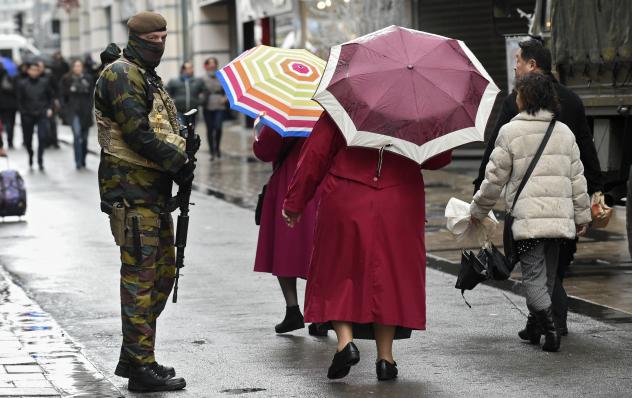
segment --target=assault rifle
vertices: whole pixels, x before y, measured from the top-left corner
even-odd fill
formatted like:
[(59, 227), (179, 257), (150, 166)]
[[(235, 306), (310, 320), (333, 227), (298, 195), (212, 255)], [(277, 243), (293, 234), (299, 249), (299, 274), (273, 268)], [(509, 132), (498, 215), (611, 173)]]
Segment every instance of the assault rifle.
[[(177, 196), (179, 204), (180, 213), (177, 220), (175, 244), (176, 250), (176, 273), (172, 299), (173, 303), (177, 303), (178, 291), (178, 285), (180, 273), (180, 269), (184, 267), (184, 252), (186, 247), (189, 221), (189, 206), (193, 203), (189, 203), (192, 187), (192, 182), (185, 184), (179, 186)], [(189, 161), (196, 161), (195, 154), (197, 149), (196, 138), (194, 123), (197, 109), (193, 109), (184, 114), (186, 129), (186, 151)]]

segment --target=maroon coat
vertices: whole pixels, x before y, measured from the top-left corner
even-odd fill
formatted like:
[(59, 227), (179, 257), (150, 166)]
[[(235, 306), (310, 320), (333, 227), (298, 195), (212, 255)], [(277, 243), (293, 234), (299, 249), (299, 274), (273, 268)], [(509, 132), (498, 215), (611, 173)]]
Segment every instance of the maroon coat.
[(378, 173), (379, 151), (367, 148), (347, 147), (344, 138), (326, 112), (317, 123), (303, 148), (297, 170), (292, 180), (284, 205), (285, 210), (302, 212), (322, 180), (322, 194), (318, 211), (313, 254), (310, 265), (306, 290), (305, 317), (306, 322), (327, 322), (333, 320), (353, 322), (357, 338), (372, 338), (372, 323), (398, 326), (397, 338), (409, 337), (411, 329), (426, 329), (425, 292), (425, 273), (426, 257), (424, 241), (425, 209), (424, 185), (421, 168), (436, 169), (447, 165), (451, 159), (451, 151), (429, 160), (421, 167), (412, 161), (390, 152), (384, 152), (382, 168)]
[[(306, 278), (313, 241), (313, 236), (316, 213), (316, 201), (311, 201), (306, 207), (301, 225), (293, 229), (288, 227), (283, 220), (281, 213), (282, 205), (290, 179), (294, 173), (297, 165), (300, 152), (305, 140), (304, 138), (283, 138), (271, 128), (264, 126), (261, 131), (258, 139), (253, 145), (253, 151), (260, 160), (267, 162), (273, 162), (275, 169), (268, 183), (262, 209), (261, 221), (254, 270), (258, 272), (267, 272), (277, 276)], [(285, 157), (280, 166), (278, 163), (281, 157)]]

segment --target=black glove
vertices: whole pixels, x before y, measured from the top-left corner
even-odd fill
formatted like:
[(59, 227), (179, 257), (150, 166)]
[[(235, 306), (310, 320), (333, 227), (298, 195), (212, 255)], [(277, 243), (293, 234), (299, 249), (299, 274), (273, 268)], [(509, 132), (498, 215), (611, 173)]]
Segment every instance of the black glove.
[(195, 162), (189, 161), (183, 165), (178, 172), (175, 173), (172, 178), (174, 182), (180, 186), (185, 184), (192, 183), (194, 176), (194, 171), (196, 167)]
[(193, 153), (197, 153), (199, 151), (201, 144), (201, 139), (200, 135), (196, 134), (195, 133), (195, 137), (193, 141)]

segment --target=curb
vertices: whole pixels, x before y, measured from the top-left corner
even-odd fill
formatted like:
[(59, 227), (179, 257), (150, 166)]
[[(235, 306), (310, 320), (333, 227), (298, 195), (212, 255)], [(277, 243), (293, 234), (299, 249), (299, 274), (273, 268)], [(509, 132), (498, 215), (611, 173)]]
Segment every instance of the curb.
[[(568, 295), (569, 305), (569, 310), (609, 324), (632, 323), (632, 314), (604, 305), (593, 302), (589, 300)], [(456, 276), (459, 274), (460, 264), (455, 262), (450, 261), (429, 253), (427, 255), (427, 266), (434, 269)], [(524, 297), (525, 296), (523, 284), (519, 280), (511, 279), (504, 281), (489, 280), (481, 283), (482, 284), (517, 294)]]

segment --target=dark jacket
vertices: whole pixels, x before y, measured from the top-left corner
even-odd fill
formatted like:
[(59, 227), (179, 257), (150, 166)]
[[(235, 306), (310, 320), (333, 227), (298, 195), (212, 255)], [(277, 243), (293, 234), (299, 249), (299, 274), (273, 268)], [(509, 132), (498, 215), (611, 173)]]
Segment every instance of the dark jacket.
[[(587, 181), (589, 194), (603, 190), (603, 178), (592, 134), (588, 125), (583, 104), (580, 98), (572, 91), (554, 79), (554, 85), (557, 92), (560, 105), (560, 114), (557, 120), (561, 121), (569, 127), (573, 133), (580, 151), (580, 157), (584, 167), (584, 175)], [(485, 177), (485, 169), (495, 145), (500, 128), (508, 122), (519, 113), (516, 103), (516, 94), (514, 90), (503, 102), (496, 124), (487, 144), (479, 170), (478, 177), (473, 181), (475, 194)]]
[(19, 80), (16, 91), (18, 102), (18, 108), (21, 114), (36, 116), (44, 116), (47, 110), (53, 108), (54, 92), (53, 88), (48, 78), (42, 75), (35, 80), (28, 77)]
[(0, 67), (0, 111), (17, 111), (16, 92), (16, 86), (17, 82), (16, 78), (10, 76), (6, 70), (2, 67)]
[(64, 75), (60, 83), (60, 87), (61, 115), (64, 123), (70, 125), (75, 116), (79, 116), (80, 122), (82, 129), (89, 128), (93, 123), (92, 110), (93, 98), (92, 100), (93, 90), (93, 82), (90, 76), (85, 74), (78, 76), (72, 73)]
[(180, 78), (170, 80), (165, 88), (174, 101), (178, 112), (185, 113), (191, 109), (196, 108), (203, 105), (207, 91), (206, 86), (202, 80), (194, 77), (186, 79), (179, 77)]

